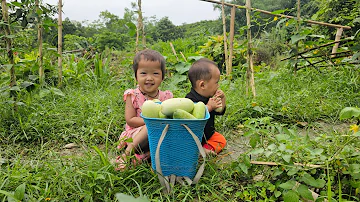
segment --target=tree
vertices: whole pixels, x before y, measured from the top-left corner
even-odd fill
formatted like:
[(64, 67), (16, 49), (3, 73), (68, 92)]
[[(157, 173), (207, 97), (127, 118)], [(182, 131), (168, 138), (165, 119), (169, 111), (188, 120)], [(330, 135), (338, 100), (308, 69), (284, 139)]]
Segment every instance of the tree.
[(175, 26), (168, 18), (169, 17), (165, 17), (161, 19), (160, 20), (160, 21), (156, 23), (152, 30), (148, 31), (151, 33), (149, 33), (153, 38), (156, 41), (160, 40), (163, 41), (169, 41), (174, 40), (178, 38), (182, 38), (184, 35), (184, 30), (180, 27)]

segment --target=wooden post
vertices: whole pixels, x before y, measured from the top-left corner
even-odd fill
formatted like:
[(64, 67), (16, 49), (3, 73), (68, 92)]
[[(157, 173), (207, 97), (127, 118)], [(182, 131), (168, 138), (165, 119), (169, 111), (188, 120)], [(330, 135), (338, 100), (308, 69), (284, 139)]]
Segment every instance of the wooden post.
[(62, 46), (63, 48), (62, 39), (62, 0), (59, 0), (58, 3), (58, 87), (62, 88)]
[(250, 16), (251, 8), (251, 0), (246, 0), (246, 9), (247, 27), (247, 37), (248, 41), (247, 52), (247, 60), (248, 64), (247, 73), (247, 86), (246, 93), (248, 96), (248, 92), (249, 86), (250, 86), (252, 90), (253, 97), (256, 97), (255, 83), (254, 79), (253, 60), (252, 44), (251, 37), (251, 20)]
[(234, 5), (231, 9), (231, 13), (230, 28), (230, 37), (229, 41), (230, 45), (229, 50), (229, 63), (228, 68), (226, 72), (227, 76), (231, 75), (232, 69), (233, 50), (234, 33), (235, 16), (236, 7)]
[(336, 53), (339, 46), (339, 41), (340, 41), (343, 30), (343, 28), (337, 28), (337, 32), (335, 38), (335, 42), (336, 42), (333, 47), (332, 49), (332, 53), (331, 57), (335, 57), (336, 56), (335, 52)]
[(37, 14), (36, 14), (38, 33), (37, 37), (38, 41), (38, 46), (39, 44), (38, 50), (39, 68), (39, 81), (40, 85), (43, 85), (44, 79), (43, 59), (43, 49), (42, 51), (43, 44), (42, 35), (43, 37), (42, 30), (41, 17), (39, 4), (39, 0), (37, 0), (35, 1)]
[(225, 60), (225, 64), (226, 74), (228, 74), (228, 65), (229, 67), (228, 58), (228, 54), (227, 41), (226, 26), (226, 22), (224, 8), (224, 0), (222, 0), (222, 18), (223, 28), (224, 44), (224, 50)]

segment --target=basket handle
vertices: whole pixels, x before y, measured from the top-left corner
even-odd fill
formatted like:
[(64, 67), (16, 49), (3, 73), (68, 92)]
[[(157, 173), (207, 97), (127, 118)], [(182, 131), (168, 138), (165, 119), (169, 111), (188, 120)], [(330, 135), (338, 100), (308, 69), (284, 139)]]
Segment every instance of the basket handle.
[[(189, 177), (176, 177), (175, 175), (171, 175), (170, 178), (170, 182), (173, 186), (174, 184), (176, 179), (180, 184), (185, 185), (184, 181), (181, 179), (183, 178), (189, 185), (197, 183), (202, 175), (204, 171), (206, 158), (206, 155), (204, 150), (199, 139), (198, 138), (186, 124), (180, 124), (190, 133), (194, 140), (199, 150), (201, 155), (204, 159), (202, 164), (198, 170), (193, 180), (192, 181)], [(164, 129), (159, 139), (155, 155), (155, 163), (156, 169), (160, 183), (163, 187), (164, 188), (166, 188), (167, 193), (171, 193), (171, 188), (169, 182), (169, 176), (163, 176), (163, 175), (160, 163), (160, 147), (167, 133), (169, 126), (169, 124), (167, 124)]]

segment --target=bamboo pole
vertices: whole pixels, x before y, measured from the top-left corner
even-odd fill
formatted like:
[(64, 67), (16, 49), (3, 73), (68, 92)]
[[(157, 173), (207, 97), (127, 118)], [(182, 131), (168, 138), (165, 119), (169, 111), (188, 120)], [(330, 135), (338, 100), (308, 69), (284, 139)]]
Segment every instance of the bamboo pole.
[(351, 38), (347, 38), (342, 40), (330, 42), (325, 44), (320, 45), (313, 48), (308, 49), (299, 53), (293, 55), (287, 58), (281, 59), (281, 61), (287, 60), (300, 55), (313, 50), (318, 49), (322, 47), (324, 47), (337, 43), (342, 42), (355, 40)]
[(187, 61), (187, 60), (183, 53), (180, 51), (180, 53), (183, 58), (186, 63)]
[(256, 95), (255, 84), (254, 78), (253, 61), (252, 43), (251, 40), (251, 18), (250, 14), (251, 10), (251, 0), (246, 0), (246, 4), (247, 10), (246, 8), (247, 27), (247, 37), (248, 41), (247, 52), (247, 59), (248, 63), (247, 74), (247, 96), (248, 94), (248, 86), (250, 86), (252, 91), (253, 96), (255, 99)]
[(227, 40), (226, 27), (226, 23), (224, 7), (224, 0), (222, 0), (222, 16), (223, 30), (223, 34), (224, 40), (223, 38), (224, 44), (224, 50), (225, 60), (225, 64), (226, 74), (228, 74), (229, 61), (228, 54)]
[(43, 59), (43, 44), (42, 35), (43, 37), (41, 19), (40, 13), (39, 0), (36, 0), (35, 2), (37, 14), (36, 17), (38, 31), (37, 35), (38, 43), (38, 50), (39, 68), (39, 81), (40, 85), (43, 85), (44, 81), (44, 76)]
[(143, 22), (142, 9), (142, 5), (141, 0), (138, 0), (138, 20), (136, 36), (136, 52), (138, 52), (138, 50), (140, 34), (141, 32), (142, 42), (142, 47), (145, 48), (146, 46), (146, 41), (144, 27)]
[(229, 50), (229, 61), (228, 70), (226, 72), (227, 76), (231, 75), (232, 69), (233, 50), (234, 49), (233, 45), (234, 37), (234, 31), (235, 17), (235, 13), (236, 9), (234, 5), (231, 9), (231, 13), (230, 28), (230, 37), (229, 41), (230, 45)]
[[(310, 20), (302, 20), (305, 22), (310, 24), (314, 24), (327, 26), (331, 27), (347, 29), (351, 29), (351, 27), (350, 26), (346, 26), (334, 24), (329, 23), (321, 22)], [(254, 8), (250, 8), (251, 10), (255, 12), (259, 12), (270, 15), (274, 16), (287, 18), (292, 19), (296, 18), (294, 16), (290, 16), (281, 14), (274, 14), (269, 11), (267, 11), (259, 9)], [(246, 6), (236, 5), (237, 4), (224, 3), (224, 5), (229, 6), (234, 6), (240, 9), (246, 9)], [(222, 2), (220, 2), (212, 0), (199, 0), (202, 1), (209, 2), (211, 3), (222, 4)]]
[[(4, 23), (5, 36), (6, 48), (7, 56), (9, 60), (11, 66), (10, 71), (10, 82), (9, 86), (12, 87), (17, 85), (16, 80), (15, 69), (14, 54), (12, 48), (12, 39), (9, 37), (11, 34), (10, 24), (8, 10), (6, 2), (6, 0), (2, 0), (2, 16)], [(12, 94), (14, 101), (16, 101), (16, 94)], [(14, 104), (14, 109), (16, 112), (17, 108), (17, 105)]]
[[(297, 33), (299, 33), (300, 21), (301, 16), (300, 5), (300, 0), (297, 0), (297, 20), (296, 29)], [(298, 66), (298, 58), (296, 58), (296, 61), (294, 67), (294, 75), (296, 75)], [(296, 52), (299, 52), (299, 41), (297, 41), (296, 44)], [(302, 56), (301, 54), (300, 56)]]
[(62, 88), (62, 46), (63, 48), (62, 39), (62, 0), (59, 0), (58, 3), (58, 87)]
[[(337, 31), (335, 38), (335, 41), (338, 43), (335, 43), (332, 49), (332, 54), (336, 53), (339, 46), (339, 41), (340, 41), (343, 30), (343, 28), (338, 28)], [(332, 55), (333, 58), (335, 55)]]
[(174, 47), (172, 43), (171, 42), (169, 43), (176, 58), (179, 63), (179, 59), (176, 52)]

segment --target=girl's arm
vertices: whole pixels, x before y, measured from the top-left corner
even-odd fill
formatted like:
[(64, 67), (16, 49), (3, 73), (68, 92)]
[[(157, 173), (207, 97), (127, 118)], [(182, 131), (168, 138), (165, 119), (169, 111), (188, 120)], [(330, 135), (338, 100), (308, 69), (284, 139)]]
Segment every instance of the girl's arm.
[(139, 127), (145, 125), (144, 121), (141, 117), (137, 117), (137, 115), (136, 111), (133, 106), (132, 103), (131, 96), (133, 95), (128, 95), (126, 99), (125, 110), (125, 118), (126, 122), (129, 126), (134, 128)]

